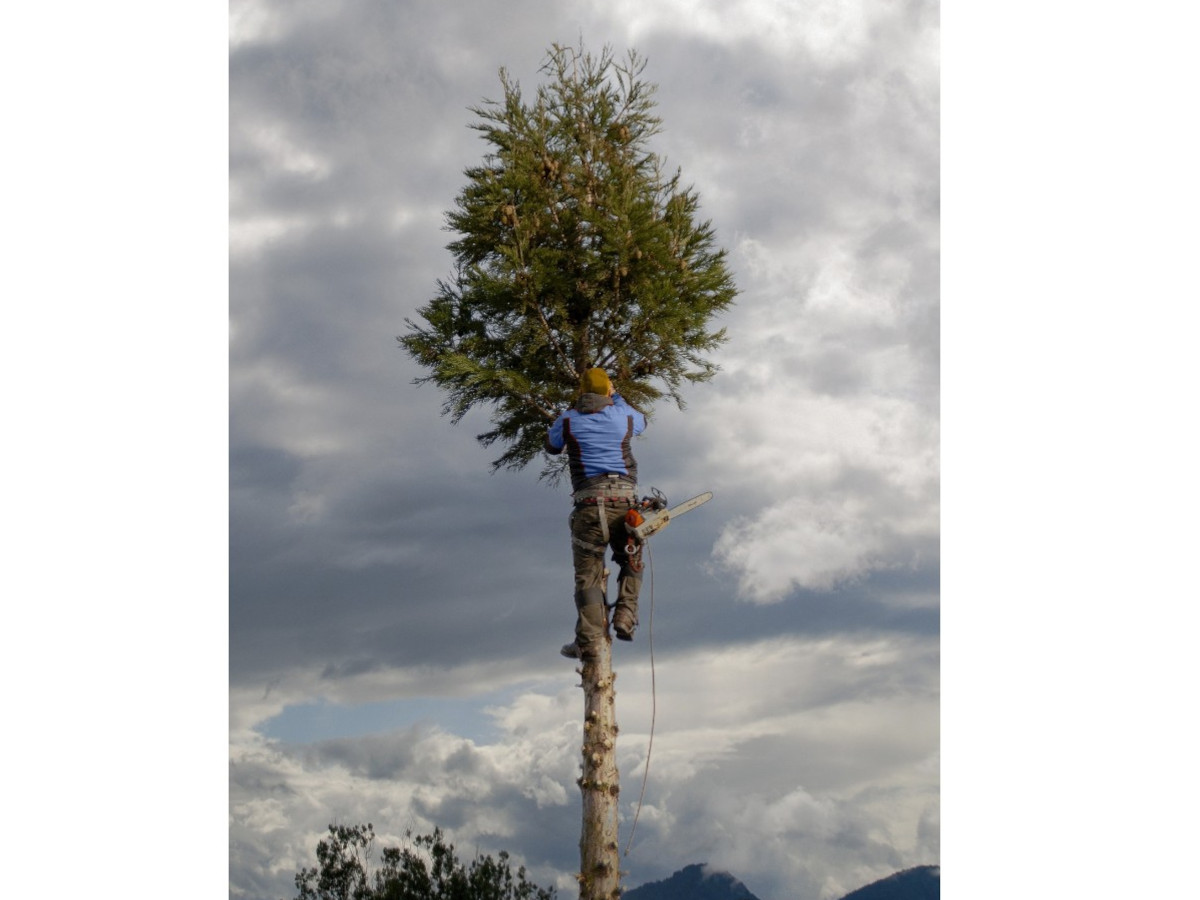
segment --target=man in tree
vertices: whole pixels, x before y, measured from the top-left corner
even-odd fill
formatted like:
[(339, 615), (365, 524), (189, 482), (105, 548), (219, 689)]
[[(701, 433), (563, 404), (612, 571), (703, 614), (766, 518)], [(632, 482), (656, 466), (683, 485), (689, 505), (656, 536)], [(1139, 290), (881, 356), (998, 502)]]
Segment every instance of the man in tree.
[(582, 393), (576, 404), (558, 416), (549, 430), (544, 449), (555, 455), (567, 450), (574, 508), (569, 520), (573, 553), (577, 617), (574, 641), (560, 649), (563, 656), (582, 660), (595, 658), (604, 639), (606, 574), (604, 566), (606, 547), (612, 548), (614, 562), (619, 566), (618, 591), (612, 626), (618, 639), (631, 641), (636, 627), (641, 575), (640, 547), (628, 553), (625, 517), (640, 504), (636, 496), (637, 464), (631, 449), (632, 438), (644, 432), (646, 417), (617, 394), (606, 372), (600, 368), (587, 369), (582, 380)]

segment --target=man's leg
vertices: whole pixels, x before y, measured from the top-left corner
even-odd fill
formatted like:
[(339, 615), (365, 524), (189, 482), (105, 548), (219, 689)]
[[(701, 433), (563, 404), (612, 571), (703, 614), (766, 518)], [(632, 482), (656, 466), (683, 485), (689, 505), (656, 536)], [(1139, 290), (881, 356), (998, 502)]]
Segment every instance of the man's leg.
[(638, 622), (638, 602), (642, 580), (641, 546), (637, 546), (632, 558), (626, 552), (628, 536), (623, 523), (624, 514), (622, 510), (611, 526), (611, 543), (614, 563), (619, 567), (617, 594), (613, 619), (613, 628), (618, 639), (631, 641)]
[(576, 632), (576, 645), (585, 653), (597, 648), (604, 635), (605, 620), (604, 599), (604, 562), (605, 546), (599, 521), (597, 507), (581, 507), (573, 512), (570, 519), (575, 580), (574, 598), (577, 611)]

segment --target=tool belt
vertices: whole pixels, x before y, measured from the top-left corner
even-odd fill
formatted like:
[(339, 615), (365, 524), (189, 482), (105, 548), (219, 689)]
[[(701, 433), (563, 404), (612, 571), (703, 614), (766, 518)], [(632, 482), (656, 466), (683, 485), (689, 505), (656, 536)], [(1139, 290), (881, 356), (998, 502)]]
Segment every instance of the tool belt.
[(610, 474), (593, 480), (593, 482), (573, 493), (574, 507), (587, 506), (595, 506), (632, 507), (638, 505), (636, 493), (636, 483), (625, 476)]
[(633, 507), (637, 506), (638, 502), (635, 496), (631, 495), (627, 497), (615, 497), (611, 496), (593, 497), (588, 497), (576, 500), (574, 504), (576, 507), (597, 505), (619, 507)]

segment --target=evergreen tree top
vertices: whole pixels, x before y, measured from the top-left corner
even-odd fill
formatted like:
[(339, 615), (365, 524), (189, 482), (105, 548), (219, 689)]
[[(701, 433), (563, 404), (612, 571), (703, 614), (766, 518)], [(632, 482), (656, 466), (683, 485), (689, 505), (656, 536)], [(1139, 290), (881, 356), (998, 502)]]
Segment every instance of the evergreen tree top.
[[(654, 111), (656, 87), (641, 78), (647, 63), (633, 50), (620, 62), (607, 46), (597, 58), (583, 49), (553, 45), (540, 72), (547, 77), (530, 105), (504, 69), (499, 72), (503, 98), (470, 109), (488, 149), (481, 163), (465, 170), (467, 181), (446, 216), (455, 268), (453, 278), (438, 281), (436, 296), (419, 310), (421, 321), (406, 320), (409, 332), (398, 339), (406, 351), (429, 372), (416, 383), (434, 382), (447, 392), (442, 411), (458, 423), (474, 407), (490, 407), (493, 429), (476, 437), (485, 447), (500, 442), (506, 449), (492, 467), (521, 469), (541, 453), (546, 427), (577, 396), (582, 373), (592, 367), (606, 368), (620, 394), (650, 415), (654, 401), (668, 395), (682, 409), (681, 384), (710, 380), (718, 367), (704, 356), (725, 340), (724, 330), (710, 330), (709, 320), (732, 304), (737, 292), (709, 221), (698, 221), (699, 195), (676, 172), (668, 176), (647, 142), (662, 126)], [(549, 460), (542, 475), (558, 472), (561, 460)]]

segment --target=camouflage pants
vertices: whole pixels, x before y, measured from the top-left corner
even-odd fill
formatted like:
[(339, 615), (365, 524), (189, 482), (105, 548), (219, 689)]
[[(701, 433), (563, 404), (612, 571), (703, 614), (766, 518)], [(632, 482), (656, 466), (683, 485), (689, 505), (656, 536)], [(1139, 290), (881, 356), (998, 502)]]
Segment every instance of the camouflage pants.
[[(575, 586), (574, 598), (577, 611), (576, 642), (581, 648), (603, 639), (605, 624), (604, 604), (607, 581), (605, 550), (611, 548), (613, 561), (619, 569), (615, 614), (626, 613), (636, 624), (642, 576), (640, 569), (640, 547), (632, 559), (626, 554), (627, 533), (623, 522), (630, 505), (583, 505), (575, 508), (569, 518), (573, 555)], [(606, 529), (601, 523), (601, 514), (605, 519)]]

